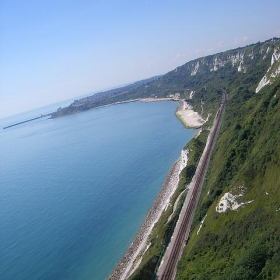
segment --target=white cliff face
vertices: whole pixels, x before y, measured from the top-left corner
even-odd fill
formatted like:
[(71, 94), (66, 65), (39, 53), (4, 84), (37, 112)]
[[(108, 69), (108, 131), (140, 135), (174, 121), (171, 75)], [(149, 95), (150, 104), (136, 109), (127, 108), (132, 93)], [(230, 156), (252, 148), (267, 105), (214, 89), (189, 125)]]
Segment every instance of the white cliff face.
[(280, 76), (280, 62), (278, 66), (272, 74), (271, 73), (271, 78), (275, 78), (279, 76)]
[(264, 86), (268, 85), (270, 81), (269, 80), (266, 75), (260, 80), (260, 81), (256, 89), (256, 93), (258, 93)]
[(267, 54), (269, 53), (271, 49), (269, 45), (266, 51), (266, 55)]
[[(258, 59), (260, 54), (263, 59), (267, 58), (271, 56), (271, 65), (275, 64), (275, 62), (280, 61), (280, 52), (279, 47), (275, 49), (270, 45), (263, 45), (260, 49), (256, 50), (255, 48), (248, 46), (248, 48), (235, 50), (234, 52), (230, 52), (226, 55), (223, 53), (214, 55), (214, 56), (203, 57), (198, 60), (192, 62), (188, 67), (189, 72), (191, 76), (194, 76), (201, 72), (207, 71), (214, 72), (226, 66), (226, 65), (230, 65), (235, 68), (238, 72), (243, 73), (250, 71), (251, 63), (254, 59)], [(260, 90), (264, 86), (268, 84), (269, 76), (260, 81), (260, 84), (257, 89)], [(277, 70), (274, 75), (278, 74)]]
[(234, 68), (237, 64), (242, 63), (243, 63), (244, 55), (244, 53), (240, 52), (239, 52), (235, 55), (233, 55), (228, 57), (231, 62), (231, 63)]
[(272, 84), (273, 81), (272, 80), (280, 75), (280, 48), (278, 47), (279, 48), (275, 48), (271, 58), (271, 65), (268, 69), (266, 73), (260, 81), (256, 89), (256, 93), (258, 93), (263, 87), (267, 85)]
[[(237, 54), (228, 56), (225, 60), (221, 59), (217, 56), (214, 58), (213, 63), (210, 68), (210, 71), (216, 71), (221, 68), (225, 66), (227, 63), (231, 63), (232, 67), (237, 67), (238, 72), (246, 72), (246, 69), (244, 61), (244, 56), (245, 56), (244, 52), (238, 52)], [(248, 55), (253, 59), (253, 52), (250, 52), (252, 53)]]
[(252, 49), (252, 52), (248, 55), (252, 61), (254, 58), (254, 53)]
[[(263, 57), (263, 61), (265, 59), (271, 50), (272, 49), (268, 46), (268, 47), (266, 51), (264, 56)], [(262, 54), (264, 50), (262, 49), (260, 53)]]
[(246, 73), (246, 67), (244, 65), (243, 61), (241, 61), (238, 67), (238, 72), (241, 72)]
[(196, 74), (199, 68), (199, 63), (200, 65), (199, 61), (198, 61), (195, 66), (192, 72), (191, 71), (191, 76), (197, 75)]
[(227, 62), (228, 61), (224, 61), (220, 59), (216, 56), (213, 63), (213, 67), (209, 70), (212, 72), (213, 71), (217, 71), (219, 68), (224, 67)]
[(187, 166), (188, 158), (189, 149), (185, 150), (183, 150), (181, 151), (180, 164), (180, 169), (179, 167), (180, 172)]
[[(237, 66), (238, 68), (237, 67), (238, 72), (246, 72), (246, 69), (244, 63), (244, 55), (246, 55), (242, 52), (238, 52), (235, 56), (231, 56), (230, 59), (233, 67)], [(249, 55), (250, 57), (250, 54)]]
[(280, 59), (280, 49), (278, 48), (276, 49), (275, 49), (272, 55), (271, 62), (271, 66), (277, 61)]
[(191, 91), (189, 97), (189, 99), (192, 99), (195, 93), (195, 91)]
[(254, 200), (245, 202), (238, 203), (238, 198), (242, 197), (244, 195), (246, 188), (243, 186), (238, 186), (240, 187), (236, 187), (234, 191), (236, 192), (238, 190), (241, 192), (238, 194), (233, 194), (230, 192), (225, 193), (221, 199), (216, 207), (216, 212), (221, 213), (228, 211), (226, 210), (231, 210), (235, 211), (240, 207), (250, 203)]

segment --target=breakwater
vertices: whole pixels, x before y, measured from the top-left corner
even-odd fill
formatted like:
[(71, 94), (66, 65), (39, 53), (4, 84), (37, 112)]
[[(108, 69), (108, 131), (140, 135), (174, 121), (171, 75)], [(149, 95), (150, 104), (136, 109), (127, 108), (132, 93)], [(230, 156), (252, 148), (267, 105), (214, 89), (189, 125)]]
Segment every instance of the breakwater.
[(30, 119), (24, 121), (18, 122), (8, 126), (3, 127), (3, 129), (11, 128), (12, 127), (25, 123), (29, 122), (45, 117), (49, 116), (51, 114), (44, 114), (46, 115), (41, 115), (41, 116)]

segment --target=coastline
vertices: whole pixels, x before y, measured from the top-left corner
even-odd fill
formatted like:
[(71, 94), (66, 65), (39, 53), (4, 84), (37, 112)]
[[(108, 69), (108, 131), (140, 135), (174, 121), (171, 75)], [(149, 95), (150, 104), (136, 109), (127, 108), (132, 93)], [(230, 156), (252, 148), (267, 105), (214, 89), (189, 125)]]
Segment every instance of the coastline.
[(179, 176), (181, 172), (181, 162), (179, 158), (175, 163), (170, 170), (168, 174), (164, 184), (153, 205), (137, 234), (134, 240), (129, 247), (126, 253), (119, 262), (113, 272), (108, 279), (113, 280), (123, 280), (130, 276), (132, 268), (134, 271), (139, 264), (133, 267), (135, 261), (145, 250), (148, 244), (147, 245), (148, 238), (154, 228), (154, 224), (158, 221), (160, 217), (163, 212), (168, 207), (171, 197), (174, 193), (177, 187), (179, 180)]
[(133, 99), (122, 101), (120, 101), (104, 105), (103, 105), (96, 107), (95, 107), (91, 109), (96, 109), (110, 106), (115, 105), (123, 104), (133, 102), (142, 102), (147, 103), (151, 102), (168, 101), (179, 101), (179, 100), (172, 98), (139, 98), (137, 99)]
[(131, 100), (134, 101), (148, 102), (167, 101), (177, 101), (179, 102), (179, 106), (177, 110), (176, 111), (176, 115), (186, 128), (199, 128), (206, 122), (207, 122), (209, 115), (206, 120), (202, 118), (202, 116), (197, 112), (193, 110), (192, 106), (182, 99), (168, 98), (142, 98), (144, 99)]
[[(145, 103), (163, 101), (179, 101), (179, 99), (171, 98), (136, 98), (138, 99), (133, 99), (121, 101), (119, 101), (112, 103), (101, 105), (94, 107), (92, 107), (86, 110), (80, 110), (61, 115), (57, 116), (55, 116), (53, 115), (57, 112), (54, 112), (47, 115), (50, 115), (50, 119), (52, 119), (73, 115), (80, 113), (85, 112), (89, 110), (102, 108), (114, 105), (116, 105), (134, 102), (143, 102)], [(71, 105), (67, 106), (70, 107)], [(64, 109), (68, 107), (63, 108)]]
[[(89, 109), (97, 109), (107, 107), (109, 106), (123, 104), (133, 102), (142, 102), (147, 103), (151, 102), (170, 101), (174, 101), (179, 102), (179, 106), (175, 113), (177, 117), (183, 124), (186, 128), (199, 128), (206, 122), (207, 122), (209, 115), (206, 120), (202, 118), (200, 114), (197, 112), (193, 110), (192, 106), (182, 99), (167, 97), (169, 98), (141, 98), (133, 99), (122, 101), (120, 101), (91, 108)], [(62, 117), (79, 113), (84, 112), (82, 111), (75, 111), (77, 112), (72, 112), (64, 115), (58, 116), (53, 116), (51, 112), (49, 115), (51, 116), (50, 119), (54, 119), (60, 117)]]
[[(172, 196), (176, 190), (178, 186), (181, 171), (186, 167), (188, 159), (188, 150), (183, 150), (179, 159), (172, 166), (168, 174), (161, 190), (155, 200), (151, 209), (147, 215), (143, 223), (136, 236), (124, 255), (120, 260), (108, 279), (111, 280), (126, 280), (137, 268), (140, 265), (142, 257), (149, 246), (148, 239), (155, 225), (158, 221), (162, 214), (168, 207)], [(184, 125), (188, 128), (199, 128), (206, 122), (208, 118), (205, 120), (196, 112), (192, 108), (192, 107), (183, 100), (177, 100), (169, 98), (162, 98), (160, 99), (152, 98), (142, 99), (127, 101), (125, 102), (130, 102), (139, 101), (144, 102), (167, 101), (180, 101), (180, 105), (176, 112), (177, 116)]]
[(207, 122), (209, 116), (208, 115), (207, 119), (203, 119), (201, 115), (197, 112), (193, 110), (192, 106), (182, 99), (170, 98), (138, 98), (140, 99), (136, 99), (118, 102), (106, 105), (103, 107), (107, 106), (121, 104), (131, 102), (136, 102), (138, 101), (147, 103), (151, 102), (170, 101), (175, 101), (179, 102), (179, 106), (177, 110), (176, 111), (176, 115), (186, 128), (200, 128), (203, 124)]

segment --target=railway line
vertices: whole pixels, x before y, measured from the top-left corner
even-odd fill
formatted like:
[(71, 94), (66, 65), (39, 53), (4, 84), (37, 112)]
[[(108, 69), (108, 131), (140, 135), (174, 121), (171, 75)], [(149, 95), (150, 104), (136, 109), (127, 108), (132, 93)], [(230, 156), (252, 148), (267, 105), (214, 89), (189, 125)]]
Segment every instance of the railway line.
[(225, 90), (222, 90), (223, 97), (213, 123), (213, 125), (210, 131), (206, 145), (197, 167), (196, 172), (189, 187), (189, 191), (183, 206), (170, 243), (164, 255), (164, 257), (160, 267), (159, 268), (157, 274), (157, 279), (162, 280), (173, 280), (176, 275), (176, 270), (178, 262), (182, 254), (184, 247), (188, 240), (192, 221), (193, 217), (200, 195), (204, 178), (206, 174), (211, 154), (216, 142), (217, 137), (220, 127), (223, 113), (226, 105), (227, 99), (227, 94)]

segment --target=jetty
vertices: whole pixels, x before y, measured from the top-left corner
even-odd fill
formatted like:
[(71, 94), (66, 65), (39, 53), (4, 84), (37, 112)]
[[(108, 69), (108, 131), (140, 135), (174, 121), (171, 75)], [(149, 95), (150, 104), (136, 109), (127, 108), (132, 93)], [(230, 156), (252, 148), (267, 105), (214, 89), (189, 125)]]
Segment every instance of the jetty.
[(45, 117), (49, 116), (52, 114), (48, 114), (42, 115), (41, 113), (41, 116), (29, 119), (24, 121), (18, 122), (8, 126), (2, 128), (5, 129), (10, 128), (21, 124), (29, 122), (35, 120)]

